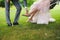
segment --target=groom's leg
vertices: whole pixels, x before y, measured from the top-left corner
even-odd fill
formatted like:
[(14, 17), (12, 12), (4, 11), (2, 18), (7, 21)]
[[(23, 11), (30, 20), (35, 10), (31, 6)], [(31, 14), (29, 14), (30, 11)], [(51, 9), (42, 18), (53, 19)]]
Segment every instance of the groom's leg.
[(8, 26), (12, 26), (10, 19), (10, 1), (9, 0), (5, 0), (5, 5), (6, 15), (6, 19)]
[(17, 23), (20, 15), (21, 10), (21, 6), (18, 1), (19, 0), (12, 0), (12, 1), (16, 8), (17, 9), (16, 14), (14, 21), (14, 23)]

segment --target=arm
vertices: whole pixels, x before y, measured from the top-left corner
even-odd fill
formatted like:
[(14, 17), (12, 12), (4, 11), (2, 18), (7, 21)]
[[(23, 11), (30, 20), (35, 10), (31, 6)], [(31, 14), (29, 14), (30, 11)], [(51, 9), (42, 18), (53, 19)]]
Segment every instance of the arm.
[(27, 2), (27, 0), (23, 0), (25, 9), (26, 10), (26, 14), (28, 14)]
[(23, 0), (24, 4), (24, 7), (27, 7), (27, 0)]

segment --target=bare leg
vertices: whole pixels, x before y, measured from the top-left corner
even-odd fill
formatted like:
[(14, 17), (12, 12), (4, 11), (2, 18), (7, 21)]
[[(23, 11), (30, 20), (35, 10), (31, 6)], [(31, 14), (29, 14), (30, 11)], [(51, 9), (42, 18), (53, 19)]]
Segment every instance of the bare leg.
[(27, 16), (27, 17), (31, 16), (31, 15), (36, 13), (37, 9), (34, 9), (28, 13), (29, 12), (25, 12), (27, 13), (22, 16)]
[(35, 15), (38, 10), (33, 11), (35, 12), (30, 13), (31, 17), (27, 20), (29, 21), (32, 20), (33, 16)]

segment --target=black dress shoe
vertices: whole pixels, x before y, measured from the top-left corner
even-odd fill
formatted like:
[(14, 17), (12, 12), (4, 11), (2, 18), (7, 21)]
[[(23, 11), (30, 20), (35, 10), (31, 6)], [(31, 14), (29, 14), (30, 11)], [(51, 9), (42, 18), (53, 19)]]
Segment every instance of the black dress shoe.
[(8, 26), (12, 26), (11, 22), (10, 24), (9, 22)]
[(13, 25), (19, 25), (19, 23), (18, 22), (14, 22)]

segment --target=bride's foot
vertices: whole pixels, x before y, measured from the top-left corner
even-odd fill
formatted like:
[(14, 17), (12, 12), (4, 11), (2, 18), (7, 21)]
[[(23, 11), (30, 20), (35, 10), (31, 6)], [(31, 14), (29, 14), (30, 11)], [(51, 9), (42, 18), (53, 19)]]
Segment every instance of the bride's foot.
[(33, 20), (29, 20), (29, 19), (25, 22), (31, 22)]
[(34, 24), (38, 22), (34, 21), (29, 21), (30, 23), (34, 23)]
[(29, 18), (26, 22), (28, 22), (33, 21), (33, 20)]
[(22, 16), (30, 17), (29, 16), (31, 15), (27, 14), (23, 14)]

